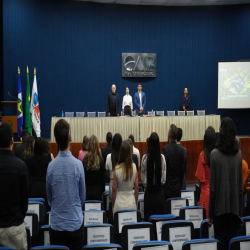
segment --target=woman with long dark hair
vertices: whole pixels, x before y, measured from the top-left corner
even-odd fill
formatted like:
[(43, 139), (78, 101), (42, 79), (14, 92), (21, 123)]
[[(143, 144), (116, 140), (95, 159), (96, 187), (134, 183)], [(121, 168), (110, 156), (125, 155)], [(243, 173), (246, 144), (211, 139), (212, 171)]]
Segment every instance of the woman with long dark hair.
[(105, 190), (105, 170), (104, 161), (101, 155), (101, 151), (99, 146), (99, 142), (96, 136), (92, 135), (89, 139), (88, 148), (88, 150), (83, 160), (83, 164), (85, 172), (86, 194), (86, 199), (89, 200), (102, 200), (102, 195)]
[(34, 140), (33, 136), (28, 136), (26, 140), (25, 149), (23, 153), (22, 158), (25, 162), (27, 165), (27, 163), (30, 159), (31, 155), (32, 156), (34, 152), (34, 144), (35, 140)]
[(29, 162), (28, 162), (27, 166), (29, 170), (29, 174), (31, 185), (31, 197), (37, 197), (44, 198), (46, 202), (47, 206), (46, 183), (46, 179), (47, 169), (50, 162), (53, 159), (50, 152), (49, 152), (47, 146), (45, 149), (45, 141), (42, 137), (38, 137), (35, 141), (34, 149), (34, 153), (31, 157)]
[[(135, 164), (133, 163), (131, 150), (130, 145), (128, 141), (124, 141), (121, 146), (120, 151), (119, 158), (116, 166), (113, 173), (112, 201), (112, 210), (114, 214), (117, 210), (126, 209), (137, 209), (138, 196), (139, 192), (138, 187), (138, 175)], [(135, 196), (133, 191), (133, 187), (135, 191)]]
[(215, 148), (216, 140), (216, 134), (214, 128), (210, 126), (210, 127), (207, 128), (205, 132), (204, 137), (203, 149), (199, 156), (198, 162), (197, 169), (195, 174), (198, 179), (201, 192), (200, 195), (199, 206), (201, 206), (205, 208), (206, 212), (206, 218), (208, 218), (209, 210), (209, 192), (210, 172), (210, 157), (211, 151)]
[(164, 192), (162, 186), (166, 181), (166, 164), (164, 156), (160, 152), (160, 146), (159, 137), (157, 133), (153, 132), (150, 136), (148, 142), (148, 149), (146, 154), (142, 156), (141, 171), (141, 177), (143, 185), (145, 190), (144, 203), (144, 215), (146, 222), (151, 215), (160, 214), (164, 214), (164, 205), (165, 207), (164, 198)]
[(89, 139), (86, 135), (83, 137), (82, 148), (79, 152), (78, 159), (81, 161), (83, 161), (84, 157), (87, 152), (88, 143), (89, 141)]
[(240, 225), (242, 213), (243, 195), (242, 166), (242, 157), (241, 152), (238, 148), (238, 144), (235, 139), (236, 135), (236, 129), (233, 120), (229, 118), (223, 118), (221, 123), (219, 139), (214, 150), (211, 152), (210, 159), (210, 185), (209, 208), (209, 217), (208, 222), (211, 227), (213, 222), (214, 228), (215, 238), (219, 240), (222, 245), (222, 249), (228, 249), (229, 242), (232, 238), (237, 236), (237, 231)]
[(118, 133), (116, 133), (113, 138), (112, 143), (112, 149), (111, 153), (107, 155), (106, 161), (106, 165), (105, 167), (107, 175), (110, 179), (109, 190), (109, 196), (110, 202), (112, 199), (112, 195), (113, 177), (113, 172), (116, 164), (117, 164), (119, 156), (120, 149), (122, 142), (122, 138), (120, 134)]

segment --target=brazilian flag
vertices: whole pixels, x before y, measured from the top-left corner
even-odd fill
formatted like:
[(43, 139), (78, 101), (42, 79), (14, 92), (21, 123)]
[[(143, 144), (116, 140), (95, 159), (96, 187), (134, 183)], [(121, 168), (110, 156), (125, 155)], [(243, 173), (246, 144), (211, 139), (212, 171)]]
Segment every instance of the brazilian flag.
[(25, 116), (24, 125), (25, 129), (27, 130), (30, 135), (31, 135), (32, 131), (32, 123), (31, 119), (30, 104), (31, 97), (30, 96), (30, 89), (29, 74), (28, 65), (27, 68), (27, 85), (26, 90), (25, 107), (25, 114), (24, 118)]

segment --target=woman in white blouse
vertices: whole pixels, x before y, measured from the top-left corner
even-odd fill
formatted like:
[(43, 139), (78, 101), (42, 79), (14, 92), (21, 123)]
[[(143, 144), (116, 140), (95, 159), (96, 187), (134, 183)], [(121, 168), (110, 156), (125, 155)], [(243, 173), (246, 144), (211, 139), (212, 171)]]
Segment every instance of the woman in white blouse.
[(133, 105), (132, 98), (129, 94), (129, 89), (130, 88), (126, 87), (126, 95), (123, 96), (122, 109), (122, 113), (123, 115), (127, 115), (131, 116), (132, 115)]
[(165, 207), (164, 198), (164, 192), (162, 186), (166, 181), (166, 165), (165, 158), (160, 152), (160, 146), (159, 137), (157, 133), (154, 132), (150, 134), (148, 145), (148, 149), (147, 153), (143, 155), (141, 165), (141, 179), (145, 190), (144, 201), (144, 217), (146, 222), (151, 215), (164, 214), (164, 205)]

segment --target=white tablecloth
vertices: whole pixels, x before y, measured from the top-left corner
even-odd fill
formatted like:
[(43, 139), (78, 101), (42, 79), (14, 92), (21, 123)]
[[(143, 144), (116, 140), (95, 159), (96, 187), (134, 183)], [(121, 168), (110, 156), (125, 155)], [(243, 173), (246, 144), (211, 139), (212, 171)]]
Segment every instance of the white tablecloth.
[[(135, 141), (146, 141), (147, 137), (149, 137), (152, 132), (157, 132), (161, 141), (168, 141), (168, 131), (171, 124), (174, 124), (178, 127), (182, 128), (183, 132), (182, 140), (196, 140), (203, 139), (205, 130), (209, 126), (214, 127), (215, 131), (218, 132), (220, 125), (220, 115), (209, 115), (207, 116), (180, 116), (158, 117), (119, 117), (91, 118), (83, 117), (62, 118), (69, 122), (71, 129), (71, 137), (73, 142), (81, 142), (84, 135), (90, 136), (95, 133), (100, 142), (105, 142), (107, 132), (111, 132), (112, 134), (119, 133), (122, 135), (123, 140), (128, 138), (130, 134), (134, 134)], [(55, 123), (62, 117), (52, 117), (51, 122), (51, 142), (55, 142), (54, 129)]]

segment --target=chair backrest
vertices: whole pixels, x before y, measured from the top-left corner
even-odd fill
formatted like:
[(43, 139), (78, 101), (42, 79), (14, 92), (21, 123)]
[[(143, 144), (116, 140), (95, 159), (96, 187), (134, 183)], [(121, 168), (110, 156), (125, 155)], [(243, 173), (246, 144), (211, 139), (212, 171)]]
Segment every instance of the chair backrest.
[(85, 112), (76, 112), (76, 117), (84, 117), (85, 116)]
[(27, 210), (26, 215), (24, 219), (25, 226), (26, 226), (30, 229), (30, 233), (31, 237), (39, 235), (38, 234), (38, 217), (37, 213), (28, 211)]
[(193, 222), (194, 228), (195, 238), (198, 239), (199, 239), (200, 235), (200, 227), (201, 223), (206, 217), (206, 212), (204, 207), (196, 206), (189, 206), (185, 207), (182, 207), (180, 210), (179, 219), (182, 220), (188, 220)]
[(186, 189), (187, 190), (181, 190), (181, 197), (183, 198), (187, 198), (189, 202), (189, 206), (195, 206), (197, 202), (196, 199), (195, 195), (195, 191)]
[(187, 116), (194, 116), (194, 110), (190, 111), (187, 111)]
[(106, 116), (106, 112), (98, 112), (98, 117), (105, 117)]
[(165, 213), (168, 214), (172, 214), (176, 216), (178, 219), (179, 215), (179, 211), (181, 207), (184, 207), (189, 205), (189, 202), (187, 198), (175, 197), (177, 198), (170, 198), (166, 200), (165, 207)]
[(156, 115), (159, 116), (164, 116), (164, 111), (156, 111)]
[(96, 117), (96, 112), (87, 112), (88, 117)]
[(151, 223), (154, 225), (156, 235), (155, 238), (159, 241), (161, 240), (161, 236), (162, 226), (163, 223), (169, 220), (174, 220), (176, 219), (175, 215), (171, 214), (165, 214), (161, 215), (154, 215), (150, 216), (149, 221)]
[(140, 192), (144, 192), (144, 188), (142, 182), (140, 182), (138, 183), (139, 191)]
[(69, 248), (65, 246), (59, 245), (49, 245), (47, 246), (36, 246), (31, 248), (30, 250), (59, 250), (57, 249), (65, 250), (69, 250)]
[(30, 200), (28, 202), (28, 211), (34, 212), (38, 215), (38, 219), (39, 225), (43, 225), (44, 221), (45, 213), (45, 208), (44, 203), (40, 201)]
[(103, 202), (99, 200), (85, 200), (85, 201), (83, 205), (83, 211), (94, 210), (103, 210), (104, 206), (103, 208)]
[(42, 225), (44, 226), (40, 227), (38, 235), (38, 244), (41, 245), (45, 245), (43, 246), (50, 245), (50, 233), (49, 233), (51, 226), (49, 225)]
[(148, 111), (148, 115), (153, 116), (155, 116), (155, 111), (151, 112), (153, 111)]
[(65, 117), (74, 117), (74, 112), (65, 112)]
[(185, 116), (185, 111), (178, 111), (178, 116)]
[(167, 115), (170, 116), (175, 116), (175, 111), (167, 111)]
[(109, 249), (113, 249), (122, 250), (122, 247), (118, 244), (96, 244), (94, 245), (87, 245), (83, 247), (83, 249), (92, 250), (98, 250)]
[(144, 199), (144, 192), (139, 192), (138, 199), (139, 200), (140, 199)]
[(103, 210), (89, 210), (87, 211), (83, 211), (84, 217), (84, 225), (91, 224), (100, 224), (107, 223), (107, 213)]
[(180, 249), (182, 248), (182, 244), (187, 240), (195, 239), (194, 238), (194, 229), (193, 224), (191, 221), (181, 220), (171, 220), (163, 223), (162, 228), (162, 240), (166, 241), (170, 241), (173, 246), (174, 249)]
[(138, 202), (138, 210), (139, 210), (141, 214), (141, 218), (143, 221), (144, 217), (144, 199), (139, 199)]
[(196, 239), (192, 240), (189, 240), (184, 242), (182, 248), (182, 250), (196, 250), (205, 249), (214, 250), (218, 250), (222, 249), (221, 243), (216, 239)]
[(16, 250), (14, 248), (6, 247), (0, 247), (0, 250)]
[(136, 243), (133, 248), (133, 250), (144, 250), (148, 248), (151, 250), (154, 249), (160, 249), (158, 250), (164, 249), (173, 250), (172, 244), (170, 242), (166, 241), (148, 241), (144, 242)]
[(46, 225), (50, 225), (50, 221), (51, 211), (49, 211), (45, 214), (45, 218), (44, 223)]
[(204, 116), (205, 114), (205, 110), (197, 110), (197, 115)]
[(200, 227), (200, 238), (202, 239), (206, 238), (213, 239), (215, 238), (214, 233), (214, 228), (213, 223), (211, 227), (209, 227), (208, 223), (208, 219), (206, 219), (202, 221)]
[(105, 183), (105, 192), (109, 192), (109, 183)]
[(105, 191), (103, 194), (103, 207), (106, 212), (110, 211), (109, 210), (109, 192)]
[(155, 240), (155, 236), (154, 227), (152, 223), (146, 222), (139, 222), (137, 223), (131, 223), (127, 224), (122, 227), (122, 243), (121, 243), (123, 250), (125, 250), (132, 249), (132, 248), (136, 243), (141, 242)]
[(122, 231), (122, 227), (127, 224), (129, 223), (133, 223), (140, 222), (141, 220), (141, 212), (135, 209), (127, 209), (125, 210), (119, 210), (114, 213), (114, 223), (113, 221), (115, 236), (115, 241), (118, 245), (121, 241), (120, 240), (120, 235)]
[(229, 246), (229, 250), (249, 250), (250, 248), (250, 236), (241, 236), (233, 238), (230, 241)]
[(87, 224), (89, 225), (84, 225), (84, 245), (97, 244), (101, 244), (106, 243), (104, 244), (114, 243), (114, 229), (112, 225), (110, 224)]
[(250, 216), (247, 216), (242, 218), (244, 222), (243, 226), (238, 230), (238, 236), (245, 236), (250, 235)]

